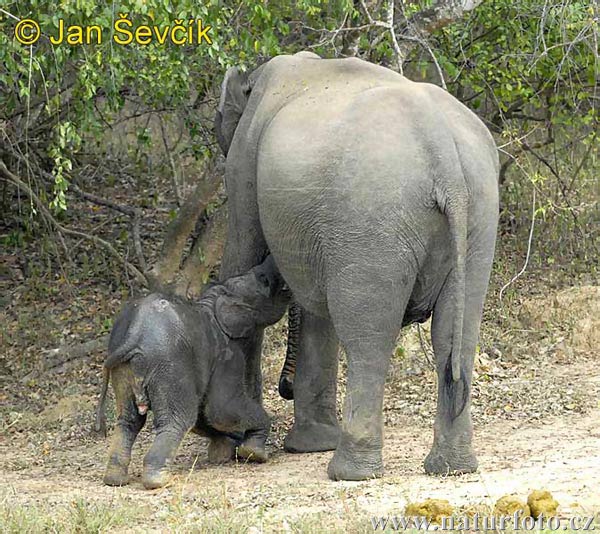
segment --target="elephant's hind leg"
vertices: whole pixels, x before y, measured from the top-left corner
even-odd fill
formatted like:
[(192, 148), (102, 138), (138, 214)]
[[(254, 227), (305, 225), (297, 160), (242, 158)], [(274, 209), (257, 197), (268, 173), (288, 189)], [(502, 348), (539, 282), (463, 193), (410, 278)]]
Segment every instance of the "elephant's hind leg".
[(338, 341), (331, 319), (319, 317), (303, 309), (299, 337), (299, 346), (294, 384), (294, 425), (286, 437), (284, 447), (287, 452), (312, 452), (333, 450), (337, 447), (340, 431), (336, 411), (336, 399), (338, 364)]
[(456, 474), (474, 472), (479, 466), (472, 446), (473, 427), (471, 417), (471, 388), (473, 359), (475, 348), (475, 342), (462, 342), (462, 354), (461, 377), (459, 381), (453, 381), (450, 361), (454, 302), (450, 291), (443, 290), (434, 310), (432, 325), (432, 340), (436, 361), (438, 389), (437, 412), (434, 427), (434, 443), (432, 449), (425, 460), (425, 471), (429, 474)]
[(134, 395), (128, 380), (128, 373), (131, 373), (130, 369), (120, 365), (112, 371), (113, 388), (115, 392), (117, 415), (117, 423), (111, 441), (108, 461), (103, 480), (105, 484), (112, 486), (120, 486), (125, 485), (129, 482), (128, 470), (131, 458), (131, 450), (136, 439), (146, 420), (146, 415), (139, 414)]
[(478, 463), (472, 447), (471, 393), (473, 362), (479, 335), (481, 316), (489, 279), (493, 253), (495, 225), (488, 228), (480, 228), (480, 246), (472, 245), (467, 259), (465, 272), (467, 283), (461, 350), (461, 380), (453, 381), (451, 367), (449, 362), (452, 345), (452, 329), (455, 308), (450, 276), (442, 291), (434, 308), (432, 324), (432, 341), (435, 355), (438, 378), (438, 388), (437, 411), (434, 427), (434, 441), (431, 451), (425, 460), (425, 471), (430, 474), (457, 474), (473, 472), (477, 469)]
[(351, 265), (330, 284), (328, 295), (329, 308), (338, 336), (347, 354), (348, 370), (346, 395), (344, 403), (340, 442), (328, 467), (328, 476), (334, 480), (361, 480), (381, 476), (383, 472), (382, 450), (383, 438), (382, 410), (385, 380), (396, 337), (399, 333), (404, 312), (412, 290), (414, 276), (406, 275), (400, 280), (394, 280), (394, 272), (375, 272), (374, 266), (358, 269), (357, 265)]

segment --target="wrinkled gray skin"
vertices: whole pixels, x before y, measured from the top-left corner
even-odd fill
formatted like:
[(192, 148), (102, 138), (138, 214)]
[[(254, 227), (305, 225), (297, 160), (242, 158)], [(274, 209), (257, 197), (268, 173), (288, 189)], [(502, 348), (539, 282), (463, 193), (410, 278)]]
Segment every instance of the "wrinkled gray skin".
[[(402, 326), (433, 316), (432, 339), (438, 370), (438, 399), (433, 446), (424, 463), (427, 473), (460, 473), (476, 471), (477, 461), (472, 446), (470, 399), (473, 360), (494, 251), (498, 212), (498, 157), (491, 134), (474, 114), (445, 91), (427, 83), (415, 83), (390, 70), (356, 59), (323, 59), (305, 52), (292, 56), (277, 56), (247, 76), (234, 67), (226, 73), (215, 127), (221, 145), (227, 156), (226, 175), (229, 209), (229, 229), (222, 267), (223, 277), (246, 271), (269, 249), (302, 310), (294, 393), (296, 421), (285, 442), (285, 449), (298, 452), (336, 449), (327, 471), (331, 479), (357, 480), (382, 475), (382, 410), (384, 383), (395, 340)], [(338, 339), (344, 347), (348, 357), (348, 375), (341, 430), (336, 420), (335, 403)], [(257, 335), (251, 357), (258, 362), (260, 339)], [(250, 380), (260, 385), (259, 372)]]
[[(212, 438), (217, 445), (227, 436), (239, 444), (237, 451), (238, 456), (256, 461), (266, 461), (265, 441), (270, 427), (270, 420), (261, 405), (247, 394), (244, 386), (245, 358), (244, 345), (257, 329), (279, 321), (289, 303), (289, 295), (271, 257), (245, 275), (229, 279), (206, 290), (198, 301), (192, 302), (155, 293), (128, 303), (115, 322), (109, 342), (109, 354), (105, 364), (105, 383), (98, 408), (97, 430), (105, 429), (104, 410), (109, 373), (115, 393), (118, 419), (111, 444), (104, 482), (109, 485), (127, 484), (132, 445), (145, 422), (148, 409), (153, 410), (156, 436), (150, 451), (145, 456), (142, 482), (147, 489), (163, 486), (168, 478), (167, 466), (186, 432), (190, 430)], [(221, 455), (213, 446), (208, 458)]]

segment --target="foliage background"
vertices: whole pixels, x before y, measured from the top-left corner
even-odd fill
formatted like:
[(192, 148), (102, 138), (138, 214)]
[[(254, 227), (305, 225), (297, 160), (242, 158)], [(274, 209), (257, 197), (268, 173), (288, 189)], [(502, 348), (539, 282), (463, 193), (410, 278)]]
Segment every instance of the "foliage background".
[[(235, 64), (247, 69), (270, 56), (310, 49), (327, 58), (355, 55), (402, 71), (413, 79), (441, 84), (479, 115), (495, 135), (502, 156), (500, 244), (492, 295), (527, 264), (526, 276), (542, 276), (562, 284), (598, 277), (598, 71), (598, 5), (588, 1), (492, 0), (462, 4), (450, 0), (403, 2), (350, 0), (271, 2), (132, 0), (123, 2), (10, 0), (0, 10), (0, 157), (1, 195), (0, 244), (7, 262), (4, 275), (18, 270), (24, 278), (36, 278), (43, 291), (61, 291), (62, 282), (75, 294), (81, 283), (100, 284), (124, 295), (140, 288), (175, 284), (178, 292), (196, 291), (219, 263), (226, 207), (211, 122), (225, 68)], [(109, 38), (112, 25), (124, 12), (136, 24), (165, 25), (198, 17), (211, 26), (212, 45), (117, 45)], [(102, 45), (52, 46), (46, 36), (57, 34), (60, 18), (68, 25), (98, 24), (105, 29)], [(24, 46), (12, 39), (16, 19), (33, 18), (39, 22), (43, 36), (34, 46)], [(508, 296), (521, 286), (508, 286)]]

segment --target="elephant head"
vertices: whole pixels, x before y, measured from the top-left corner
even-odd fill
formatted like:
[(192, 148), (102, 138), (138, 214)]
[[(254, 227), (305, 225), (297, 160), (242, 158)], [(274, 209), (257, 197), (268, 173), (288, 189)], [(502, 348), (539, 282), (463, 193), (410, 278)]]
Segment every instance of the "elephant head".
[(243, 275), (209, 286), (198, 300), (193, 302), (157, 293), (129, 302), (116, 320), (110, 337), (108, 355), (104, 368), (104, 384), (97, 412), (96, 430), (105, 431), (105, 407), (108, 384), (111, 377), (116, 399), (118, 420), (112, 442), (104, 482), (110, 485), (121, 485), (127, 483), (127, 471), (133, 442), (144, 424), (148, 410), (153, 411), (157, 437), (144, 460), (143, 484), (148, 488), (163, 486), (167, 478), (166, 463), (172, 459), (182, 438), (189, 429), (207, 436), (227, 436), (240, 443), (238, 455), (261, 461), (266, 459), (264, 445), (270, 424), (268, 417), (260, 405), (248, 397), (243, 387), (245, 368), (245, 342), (257, 328), (272, 324), (281, 318), (288, 304), (289, 292), (272, 259), (268, 259)]

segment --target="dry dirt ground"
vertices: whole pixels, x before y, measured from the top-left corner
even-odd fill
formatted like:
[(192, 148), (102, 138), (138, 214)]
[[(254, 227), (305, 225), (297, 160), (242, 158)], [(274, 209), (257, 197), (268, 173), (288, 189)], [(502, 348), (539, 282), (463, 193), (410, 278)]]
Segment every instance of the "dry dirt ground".
[[(477, 360), (474, 393), (475, 448), (480, 460), (479, 473), (457, 477), (430, 477), (423, 474), (422, 463), (432, 441), (435, 375), (427, 360), (428, 346), (413, 330), (404, 336), (394, 357), (387, 387), (385, 414), (385, 478), (357, 483), (328, 481), (325, 468), (332, 453), (292, 455), (282, 452), (282, 440), (292, 421), (293, 407), (276, 395), (276, 377), (282, 361), (284, 324), (277, 325), (270, 333), (265, 349), (265, 399), (274, 421), (270, 461), (263, 465), (236, 463), (215, 467), (207, 464), (205, 440), (188, 434), (174, 463), (172, 484), (158, 491), (144, 491), (139, 479), (142, 457), (153, 435), (145, 429), (134, 449), (131, 485), (121, 488), (108, 488), (101, 481), (108, 442), (90, 431), (99, 383), (102, 352), (60, 370), (21, 382), (14, 374), (0, 394), (0, 532), (50, 531), (95, 532), (365, 532), (372, 531), (371, 516), (401, 515), (407, 503), (432, 498), (448, 499), (457, 512), (479, 510), (490, 513), (497, 498), (510, 493), (525, 499), (532, 489), (549, 489), (560, 504), (559, 513), (562, 517), (600, 513), (600, 372), (597, 358), (600, 310), (600, 287), (585, 286), (527, 299), (519, 304), (512, 330), (505, 330), (500, 347), (483, 343)], [(5, 333), (16, 335), (8, 313)], [(9, 377), (6, 361), (2, 379)], [(16, 345), (5, 343), (12, 352)], [(422, 339), (428, 338), (425, 326)]]

